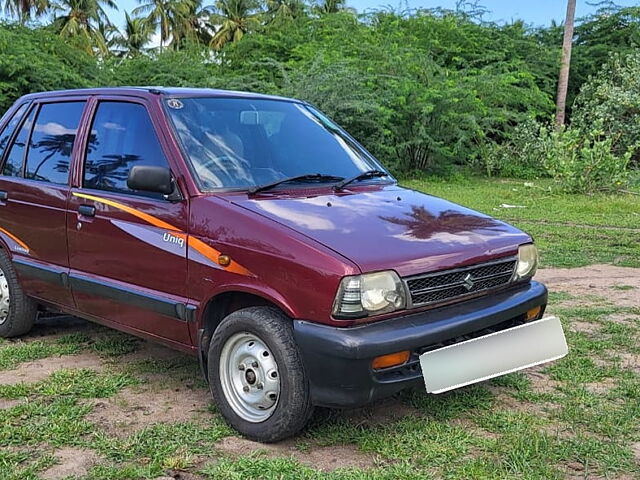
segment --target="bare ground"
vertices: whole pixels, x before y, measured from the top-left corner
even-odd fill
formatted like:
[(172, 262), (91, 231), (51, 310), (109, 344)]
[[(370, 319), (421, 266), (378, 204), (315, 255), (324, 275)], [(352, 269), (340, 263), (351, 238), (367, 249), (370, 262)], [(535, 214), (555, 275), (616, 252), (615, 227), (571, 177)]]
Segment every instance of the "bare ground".
[(90, 449), (70, 448), (63, 448), (56, 451), (54, 455), (56, 459), (57, 463), (43, 472), (40, 477), (44, 480), (61, 480), (72, 476), (79, 477), (87, 474), (90, 468), (99, 462), (100, 459), (96, 453)]
[(606, 299), (615, 298), (615, 304), (621, 306), (640, 307), (640, 269), (614, 266), (610, 265), (593, 265), (585, 267), (570, 269), (542, 269), (536, 274), (536, 279), (546, 284), (550, 291), (561, 291), (575, 296), (580, 303), (588, 296), (597, 296)]
[(227, 437), (220, 442), (219, 447), (220, 451), (233, 457), (238, 457), (253, 454), (260, 454), (270, 458), (279, 457), (293, 458), (304, 464), (321, 471), (332, 471), (338, 468), (355, 468), (366, 469), (374, 467), (376, 463), (375, 457), (360, 451), (351, 445), (329, 446), (313, 446), (302, 451), (295, 446), (294, 440), (289, 440), (274, 444), (263, 444), (237, 437)]
[(50, 375), (56, 371), (64, 369), (93, 369), (98, 370), (102, 368), (104, 363), (99, 357), (92, 353), (83, 353), (76, 355), (68, 355), (57, 357), (53, 357), (20, 364), (15, 370), (0, 371), (0, 384), (8, 385), (22, 383), (20, 382), (31, 383), (46, 379)]
[[(154, 423), (170, 423), (207, 418), (210, 398), (207, 388), (192, 387), (192, 382), (177, 382), (162, 373), (144, 375), (146, 382), (139, 386), (127, 388), (112, 398), (94, 401), (88, 420), (111, 435), (123, 437)], [(606, 265), (594, 265), (575, 269), (545, 269), (538, 272), (536, 279), (545, 282), (551, 292), (566, 292), (576, 298), (563, 303), (584, 305), (597, 303), (596, 298), (615, 299), (616, 305), (640, 307), (640, 270)], [(330, 446), (309, 445), (302, 450), (292, 440), (273, 445), (264, 445), (237, 437), (227, 437), (219, 443), (219, 454), (233, 457), (254, 454), (270, 457), (291, 457), (318, 470), (331, 471), (340, 468), (355, 467), (365, 469), (375, 467), (380, 462), (374, 456), (362, 452), (352, 445)], [(87, 368), (99, 370), (142, 360), (162, 362), (175, 360), (189, 362), (183, 354), (143, 341), (136, 352), (111, 360), (105, 360), (96, 353), (90, 352), (23, 363), (17, 369), (0, 372), (0, 384), (40, 381), (58, 369)], [(391, 399), (360, 409), (336, 413), (351, 423), (368, 426), (395, 421), (406, 415), (420, 415), (419, 411), (395, 399)], [(58, 463), (44, 472), (43, 479), (53, 479), (83, 475), (100, 460), (93, 452), (68, 448), (55, 451)], [(75, 333), (80, 331), (89, 333), (95, 327), (84, 321), (68, 317), (56, 317), (38, 325), (25, 340)], [(543, 367), (536, 367), (525, 372), (532, 383), (534, 390), (540, 392), (553, 392), (558, 384), (543, 373)], [(520, 404), (497, 389), (496, 393), (501, 403), (509, 407), (530, 410), (531, 404)], [(640, 358), (636, 355), (617, 353), (620, 360), (629, 368), (640, 371)], [(600, 326), (589, 322), (573, 322), (571, 329), (589, 334), (595, 333)], [(595, 393), (606, 392), (612, 385), (607, 381), (586, 386)], [(584, 478), (585, 473), (576, 464), (576, 469), (568, 474), (569, 478)], [(611, 320), (623, 322), (637, 321), (634, 315), (620, 315)], [(19, 401), (0, 399), (0, 409), (15, 406)], [(631, 447), (636, 459), (640, 460), (640, 443)], [(553, 313), (553, 304), (548, 310)]]

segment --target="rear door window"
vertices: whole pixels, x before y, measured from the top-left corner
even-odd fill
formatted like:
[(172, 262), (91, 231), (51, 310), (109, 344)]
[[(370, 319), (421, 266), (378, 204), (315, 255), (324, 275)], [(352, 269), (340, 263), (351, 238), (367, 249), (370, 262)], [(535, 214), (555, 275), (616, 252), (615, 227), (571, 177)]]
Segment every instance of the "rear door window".
[(21, 177), (22, 175), (24, 154), (33, 122), (36, 109), (33, 108), (23, 123), (9, 149), (4, 165), (2, 174), (6, 176)]
[(128, 188), (127, 181), (130, 169), (136, 165), (169, 167), (149, 115), (145, 106), (135, 103), (104, 101), (99, 104), (94, 118), (87, 148), (83, 187), (129, 194), (161, 198), (161, 194), (134, 191)]
[(1, 159), (12, 135), (23, 116), (27, 109), (28, 104), (22, 104), (13, 116), (5, 126), (0, 133), (0, 159)]
[(40, 109), (32, 133), (27, 156), (26, 178), (41, 181), (59, 184), (67, 184), (69, 175), (71, 156), (85, 102), (44, 103)]

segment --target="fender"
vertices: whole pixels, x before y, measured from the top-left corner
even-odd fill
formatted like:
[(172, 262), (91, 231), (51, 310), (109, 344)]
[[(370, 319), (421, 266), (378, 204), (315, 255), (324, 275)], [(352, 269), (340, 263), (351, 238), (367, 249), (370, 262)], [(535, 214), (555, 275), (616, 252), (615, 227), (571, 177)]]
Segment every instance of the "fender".
[(296, 310), (279, 292), (272, 288), (262, 285), (258, 286), (244, 283), (239, 284), (227, 284), (221, 285), (207, 294), (206, 298), (199, 302), (198, 311), (199, 311), (197, 321), (198, 328), (201, 328), (203, 324), (204, 307), (219, 295), (230, 292), (237, 292), (250, 294), (261, 298), (273, 304), (282, 310), (288, 316), (293, 319), (298, 317)]

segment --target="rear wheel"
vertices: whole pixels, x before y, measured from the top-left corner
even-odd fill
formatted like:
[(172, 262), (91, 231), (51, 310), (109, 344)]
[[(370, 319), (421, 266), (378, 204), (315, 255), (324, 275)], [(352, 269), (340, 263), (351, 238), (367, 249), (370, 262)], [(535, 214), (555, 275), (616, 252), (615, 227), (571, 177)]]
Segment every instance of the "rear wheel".
[(37, 305), (35, 301), (25, 295), (18, 281), (16, 273), (10, 258), (4, 250), (0, 250), (0, 337), (8, 338), (22, 335), (30, 331), (33, 325), (37, 315)]
[(291, 321), (278, 310), (268, 307), (250, 307), (233, 313), (226, 317), (215, 331), (208, 352), (208, 371), (210, 387), (221, 412), (231, 426), (250, 439), (265, 442), (273, 442), (292, 436), (305, 426), (313, 410), (310, 400), (309, 388), (298, 348), (294, 340)]

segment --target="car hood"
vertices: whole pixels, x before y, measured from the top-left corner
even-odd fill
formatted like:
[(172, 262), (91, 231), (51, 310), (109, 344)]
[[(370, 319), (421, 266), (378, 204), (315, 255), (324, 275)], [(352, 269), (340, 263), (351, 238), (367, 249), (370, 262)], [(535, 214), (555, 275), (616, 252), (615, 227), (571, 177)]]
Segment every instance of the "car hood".
[(229, 199), (235, 204), (280, 223), (319, 242), (357, 264), (363, 272), (392, 269), (404, 276), (473, 264), (516, 253), (518, 245), (532, 240), (528, 235), (508, 224), (443, 199), (395, 186), (362, 187), (357, 190), (334, 193), (290, 192), (249, 197), (245, 194), (232, 195)]

